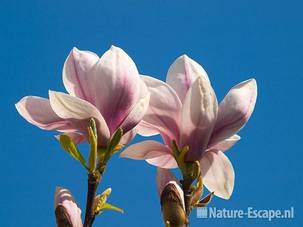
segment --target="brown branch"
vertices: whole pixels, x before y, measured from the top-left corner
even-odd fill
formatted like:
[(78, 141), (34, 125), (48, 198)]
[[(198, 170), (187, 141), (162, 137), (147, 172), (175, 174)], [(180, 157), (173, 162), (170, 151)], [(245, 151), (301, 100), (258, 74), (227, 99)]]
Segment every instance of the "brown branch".
[(84, 227), (91, 227), (94, 221), (95, 217), (94, 205), (94, 201), (96, 196), (98, 186), (100, 182), (101, 178), (103, 174), (103, 171), (96, 171), (93, 173), (89, 173), (88, 176), (88, 187), (87, 196), (86, 211), (85, 216)]

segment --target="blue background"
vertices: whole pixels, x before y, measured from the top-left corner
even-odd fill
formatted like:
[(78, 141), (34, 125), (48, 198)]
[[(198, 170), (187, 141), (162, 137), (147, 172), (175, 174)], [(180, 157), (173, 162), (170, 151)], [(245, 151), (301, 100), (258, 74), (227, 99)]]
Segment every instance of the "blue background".
[[(274, 220), (270, 222), (264, 220), (232, 219), (197, 219), (194, 211), (191, 217), (192, 226), (297, 226), (302, 225), (302, 149), (298, 144), (302, 139), (302, 94), (303, 25), (302, 2), (277, 0), (261, 1), (220, 1), (216, 0), (208, 1), (129, 1), (62, 1), (30, 0), (24, 1), (0, 0), (0, 66), (1, 70), (0, 109), (1, 114), (0, 219), (0, 226), (54, 226), (53, 196), (56, 184), (69, 188), (83, 208), (85, 203), (86, 183), (86, 174), (79, 164), (62, 151), (57, 141), (53, 138), (54, 132), (43, 131), (29, 124), (16, 113), (14, 104), (25, 95), (36, 95), (46, 97), (49, 89), (64, 91), (61, 75), (63, 62), (73, 46), (96, 52), (100, 55), (113, 44), (123, 48), (134, 60), (141, 73), (151, 75), (164, 80), (169, 66), (175, 58), (184, 53), (201, 63), (208, 73), (219, 99), (222, 99), (231, 86), (243, 80), (253, 77), (257, 79), (259, 92), (255, 112), (247, 125), (240, 133), (242, 140), (227, 153), (233, 163), (236, 173), (235, 189), (232, 198), (228, 201), (215, 198), (210, 205), (219, 208), (245, 209), (249, 206), (259, 209), (287, 209), (294, 205), (295, 211), (295, 220)], [(114, 189), (109, 201), (124, 208), (125, 214), (107, 212), (96, 219), (95, 226), (162, 226), (159, 202), (155, 184), (155, 168), (142, 161), (119, 159), (116, 155), (110, 162), (100, 189), (110, 186)], [(135, 142), (143, 139), (137, 136)]]

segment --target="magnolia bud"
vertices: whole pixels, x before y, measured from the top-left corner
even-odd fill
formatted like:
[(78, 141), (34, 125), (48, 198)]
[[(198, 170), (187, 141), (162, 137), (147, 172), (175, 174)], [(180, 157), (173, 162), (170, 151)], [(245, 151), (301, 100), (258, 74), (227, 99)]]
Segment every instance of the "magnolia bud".
[(164, 222), (167, 226), (174, 227), (183, 227), (187, 226), (188, 222), (188, 221), (184, 207), (183, 199), (180, 194), (180, 189), (182, 192), (182, 190), (179, 185), (174, 182), (169, 182), (164, 188), (161, 194), (161, 203), (162, 211)]
[(73, 227), (73, 226), (68, 213), (64, 206), (60, 205), (59, 205), (55, 208), (55, 212), (57, 227)]
[(81, 215), (81, 211), (79, 207), (77, 205), (71, 193), (66, 189), (59, 187), (57, 187), (55, 193), (55, 213), (57, 225), (59, 227), (82, 227)]

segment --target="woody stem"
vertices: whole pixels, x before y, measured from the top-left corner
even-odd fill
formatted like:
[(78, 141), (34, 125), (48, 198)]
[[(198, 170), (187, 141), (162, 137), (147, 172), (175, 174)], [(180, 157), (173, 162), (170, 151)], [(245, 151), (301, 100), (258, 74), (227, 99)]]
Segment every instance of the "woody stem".
[(105, 166), (102, 168), (98, 168), (100, 169), (96, 171), (88, 174), (88, 189), (87, 194), (86, 211), (85, 216), (84, 227), (91, 227), (95, 219), (94, 202), (96, 195), (97, 189), (100, 183), (105, 167)]

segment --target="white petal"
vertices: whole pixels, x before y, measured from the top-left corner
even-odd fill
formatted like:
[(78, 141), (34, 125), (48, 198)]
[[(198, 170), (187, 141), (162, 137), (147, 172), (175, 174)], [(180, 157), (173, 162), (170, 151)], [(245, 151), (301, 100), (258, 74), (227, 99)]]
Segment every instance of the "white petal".
[(193, 83), (186, 96), (184, 102), (182, 109), (182, 117), (181, 140), (181, 146), (189, 146), (189, 152), (186, 158), (191, 161), (199, 160), (203, 152), (206, 148), (216, 120), (217, 112), (217, 101), (216, 96), (209, 82), (203, 77), (198, 77), (196, 81)]
[(33, 96), (27, 96), (23, 98), (15, 105), (15, 106), (20, 115), (30, 123), (42, 129), (49, 130), (63, 130), (61, 131), (69, 130), (73, 129), (70, 123), (66, 120), (59, 117), (51, 108), (49, 100), (44, 98)]
[[(64, 119), (69, 119), (84, 120), (86, 121), (92, 118), (96, 118), (100, 141), (106, 142), (109, 137), (110, 137), (109, 130), (105, 121), (99, 111), (90, 103), (86, 101), (76, 97), (59, 92), (49, 91), (50, 104), (55, 113), (60, 117)], [(84, 128), (86, 132), (87, 124)]]
[(169, 154), (160, 154), (155, 157), (150, 158), (146, 159), (146, 162), (150, 164), (161, 168), (168, 169), (178, 168), (178, 165), (175, 159), (171, 153), (167, 153)]
[(141, 98), (146, 97), (147, 89), (142, 88), (141, 80), (135, 64), (129, 56), (120, 48), (112, 46), (100, 59), (96, 65), (95, 64), (91, 72), (94, 79), (92, 82), (95, 84), (95, 89), (96, 93), (93, 97), (92, 103), (101, 111), (102, 115), (108, 124), (111, 133), (113, 133), (127, 116)]
[(220, 104), (218, 111), (218, 115), (214, 131), (212, 136), (211, 143), (212, 144), (229, 137), (235, 134), (246, 124), (250, 117), (253, 111), (256, 102), (257, 94), (257, 85), (255, 80), (251, 79), (243, 82), (237, 85), (231, 89)]
[(149, 105), (150, 95), (148, 92), (146, 95), (139, 100), (138, 101), (133, 108), (126, 118), (127, 119), (124, 119), (120, 127), (123, 129), (123, 132), (127, 132), (132, 129), (141, 121), (145, 114), (147, 110)]
[(136, 127), (126, 133), (125, 135), (124, 133), (121, 139), (120, 144), (125, 145), (126, 145), (136, 136), (137, 132), (137, 128)]
[(156, 128), (157, 127), (148, 123), (143, 120), (135, 127), (138, 129), (138, 133), (139, 135), (147, 137), (156, 135), (160, 134), (159, 130)]
[(158, 142), (150, 140), (149, 140), (134, 144), (126, 148), (120, 155), (120, 157), (124, 157), (133, 159), (138, 160), (143, 160), (160, 156), (168, 154), (172, 153), (171, 152), (168, 146), (162, 144)]
[(181, 107), (181, 103), (174, 90), (165, 83), (159, 80), (155, 79), (151, 77), (145, 76), (143, 79), (149, 90), (151, 96), (150, 97), (149, 107), (143, 119), (142, 124), (139, 125), (138, 129), (138, 133), (145, 135), (159, 133), (168, 137), (172, 139), (179, 140), (179, 118)]
[(98, 62), (99, 58), (96, 54), (88, 51), (81, 51), (76, 48), (73, 48), (66, 60), (63, 69), (63, 82), (65, 87), (69, 94), (83, 99), (90, 102), (95, 94), (95, 87), (96, 87), (94, 78), (92, 76), (91, 70), (96, 63)]
[(175, 90), (179, 97), (182, 102), (182, 104), (184, 100), (187, 92), (196, 79), (201, 76), (205, 78), (204, 79), (209, 81), (207, 74), (201, 65), (200, 65), (186, 55), (183, 55), (178, 58), (175, 61), (170, 67), (168, 71), (166, 80), (169, 85)]
[(209, 148), (207, 149), (211, 150), (213, 149), (217, 150), (221, 150), (223, 152), (231, 148), (235, 143), (239, 141), (241, 137), (238, 135), (234, 135), (230, 137), (221, 141), (216, 144), (215, 144)]
[(213, 192), (217, 196), (224, 199), (229, 199), (233, 191), (234, 185), (235, 176), (233, 167), (230, 161), (224, 153), (220, 151), (209, 151), (204, 154), (200, 162), (203, 179), (204, 184), (209, 191)]
[(127, 116), (139, 100), (146, 95), (143, 91), (137, 69), (131, 58), (120, 48), (112, 46), (109, 50), (105, 52), (101, 58), (91, 52), (77, 50), (75, 47), (71, 52), (65, 63), (63, 71), (63, 80), (66, 88), (71, 95), (76, 96), (93, 104), (101, 113), (108, 125), (110, 132), (113, 133)]

